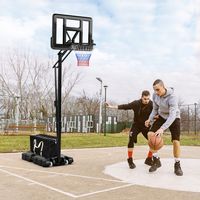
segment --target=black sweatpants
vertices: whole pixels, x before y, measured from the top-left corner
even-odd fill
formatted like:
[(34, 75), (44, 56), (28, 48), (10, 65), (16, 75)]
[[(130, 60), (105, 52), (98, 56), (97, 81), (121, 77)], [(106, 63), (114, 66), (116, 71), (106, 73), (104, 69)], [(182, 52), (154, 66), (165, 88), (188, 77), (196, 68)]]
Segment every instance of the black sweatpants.
[(131, 129), (129, 133), (129, 137), (128, 148), (132, 148), (134, 147), (134, 143), (137, 143), (137, 135), (141, 132), (146, 139), (148, 140), (148, 136), (147, 136), (149, 129), (150, 128), (148, 128), (143, 124), (137, 123), (133, 123)]

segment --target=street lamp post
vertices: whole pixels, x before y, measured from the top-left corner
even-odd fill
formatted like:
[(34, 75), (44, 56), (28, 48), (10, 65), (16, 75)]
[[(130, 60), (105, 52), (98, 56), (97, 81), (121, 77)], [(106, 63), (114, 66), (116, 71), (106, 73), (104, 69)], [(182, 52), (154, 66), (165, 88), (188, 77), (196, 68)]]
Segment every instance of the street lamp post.
[(16, 132), (18, 132), (19, 124), (19, 102), (20, 98), (19, 100), (20, 97), (16, 95), (15, 98), (16, 102), (16, 106), (15, 117), (16, 128)]
[(99, 120), (98, 133), (102, 132), (101, 131), (102, 117), (102, 84), (103, 82), (101, 78), (97, 77), (95, 78), (101, 83), (100, 92), (100, 101), (99, 116)]
[(194, 124), (195, 128), (194, 126), (195, 131), (194, 129), (195, 133), (196, 136), (197, 132), (197, 103), (194, 103), (195, 109), (195, 113)]
[(106, 97), (107, 87), (109, 86), (105, 85), (104, 84), (105, 93), (104, 106), (104, 136), (106, 136), (106, 120), (107, 116), (106, 109), (106, 100), (107, 102)]

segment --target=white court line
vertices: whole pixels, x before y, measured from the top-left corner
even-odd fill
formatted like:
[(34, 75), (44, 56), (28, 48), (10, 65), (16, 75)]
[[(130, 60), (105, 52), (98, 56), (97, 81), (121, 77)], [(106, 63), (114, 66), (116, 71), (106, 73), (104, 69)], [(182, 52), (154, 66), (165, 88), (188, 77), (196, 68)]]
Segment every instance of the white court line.
[[(107, 192), (123, 188), (128, 187), (133, 185), (135, 184), (128, 184), (124, 185), (111, 188), (106, 189), (93, 192), (83, 194), (79, 195), (75, 195), (71, 193), (67, 192), (65, 192), (61, 190), (45, 184), (38, 182), (28, 178), (26, 178), (22, 176), (18, 175), (14, 173), (12, 173), (6, 170), (0, 169), (0, 171), (1, 171), (7, 174), (24, 180), (30, 182), (28, 185), (30, 185), (35, 184), (54, 191), (62, 194), (66, 196), (69, 196), (74, 198), (78, 198), (82, 197), (89, 196), (100, 193)], [(0, 167), (2, 167), (1, 165)]]
[(43, 187), (57, 192), (65, 195), (68, 196), (75, 198), (79, 197), (75, 195), (67, 192), (65, 192), (61, 190), (47, 185), (33, 180), (28, 178), (26, 178), (22, 176), (18, 175), (14, 173), (12, 173), (8, 171), (1, 169), (0, 170), (1, 171), (12, 176), (19, 178), (24, 180), (38, 185)]
[(31, 172), (35, 172), (46, 173), (56, 175), (69, 176), (81, 178), (91, 179), (95, 180), (99, 180), (113, 182), (126, 183), (125, 181), (110, 179), (101, 178), (97, 177), (86, 176), (74, 174), (64, 173), (56, 172), (52, 172), (40, 170), (29, 169), (23, 168), (13, 167), (0, 165), (0, 168), (15, 169), (27, 171)]
[(87, 193), (80, 195), (77, 196), (77, 198), (88, 196), (100, 193), (107, 192), (114, 190), (115, 190), (119, 189), (124, 188), (135, 185), (136, 184), (128, 184), (124, 185), (111, 188), (106, 189), (93, 192)]

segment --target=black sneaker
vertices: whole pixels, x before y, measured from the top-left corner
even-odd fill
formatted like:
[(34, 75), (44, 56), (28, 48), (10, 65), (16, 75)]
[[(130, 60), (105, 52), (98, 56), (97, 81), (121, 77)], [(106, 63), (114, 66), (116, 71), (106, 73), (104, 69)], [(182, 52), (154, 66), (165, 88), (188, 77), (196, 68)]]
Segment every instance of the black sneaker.
[(137, 166), (133, 163), (133, 159), (132, 158), (128, 158), (127, 161), (130, 169), (133, 169)]
[(152, 166), (153, 164), (153, 162), (152, 157), (148, 157), (146, 158), (144, 163), (147, 165)]
[(180, 165), (180, 161), (176, 162), (175, 161), (174, 168), (174, 173), (178, 176), (182, 176), (183, 174), (183, 172)]
[(161, 164), (159, 156), (158, 158), (154, 157), (153, 158), (153, 163), (151, 167), (149, 168), (149, 172), (153, 172), (157, 170), (157, 168), (161, 167)]

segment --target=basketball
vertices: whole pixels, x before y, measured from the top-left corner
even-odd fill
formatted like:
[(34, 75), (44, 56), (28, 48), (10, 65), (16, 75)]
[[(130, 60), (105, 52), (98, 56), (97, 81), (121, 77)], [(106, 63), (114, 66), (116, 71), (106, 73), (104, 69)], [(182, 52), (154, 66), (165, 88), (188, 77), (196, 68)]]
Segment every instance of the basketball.
[(163, 138), (161, 136), (157, 136), (154, 134), (153, 134), (149, 136), (148, 143), (149, 147), (153, 150), (158, 150), (162, 148), (164, 144)]

